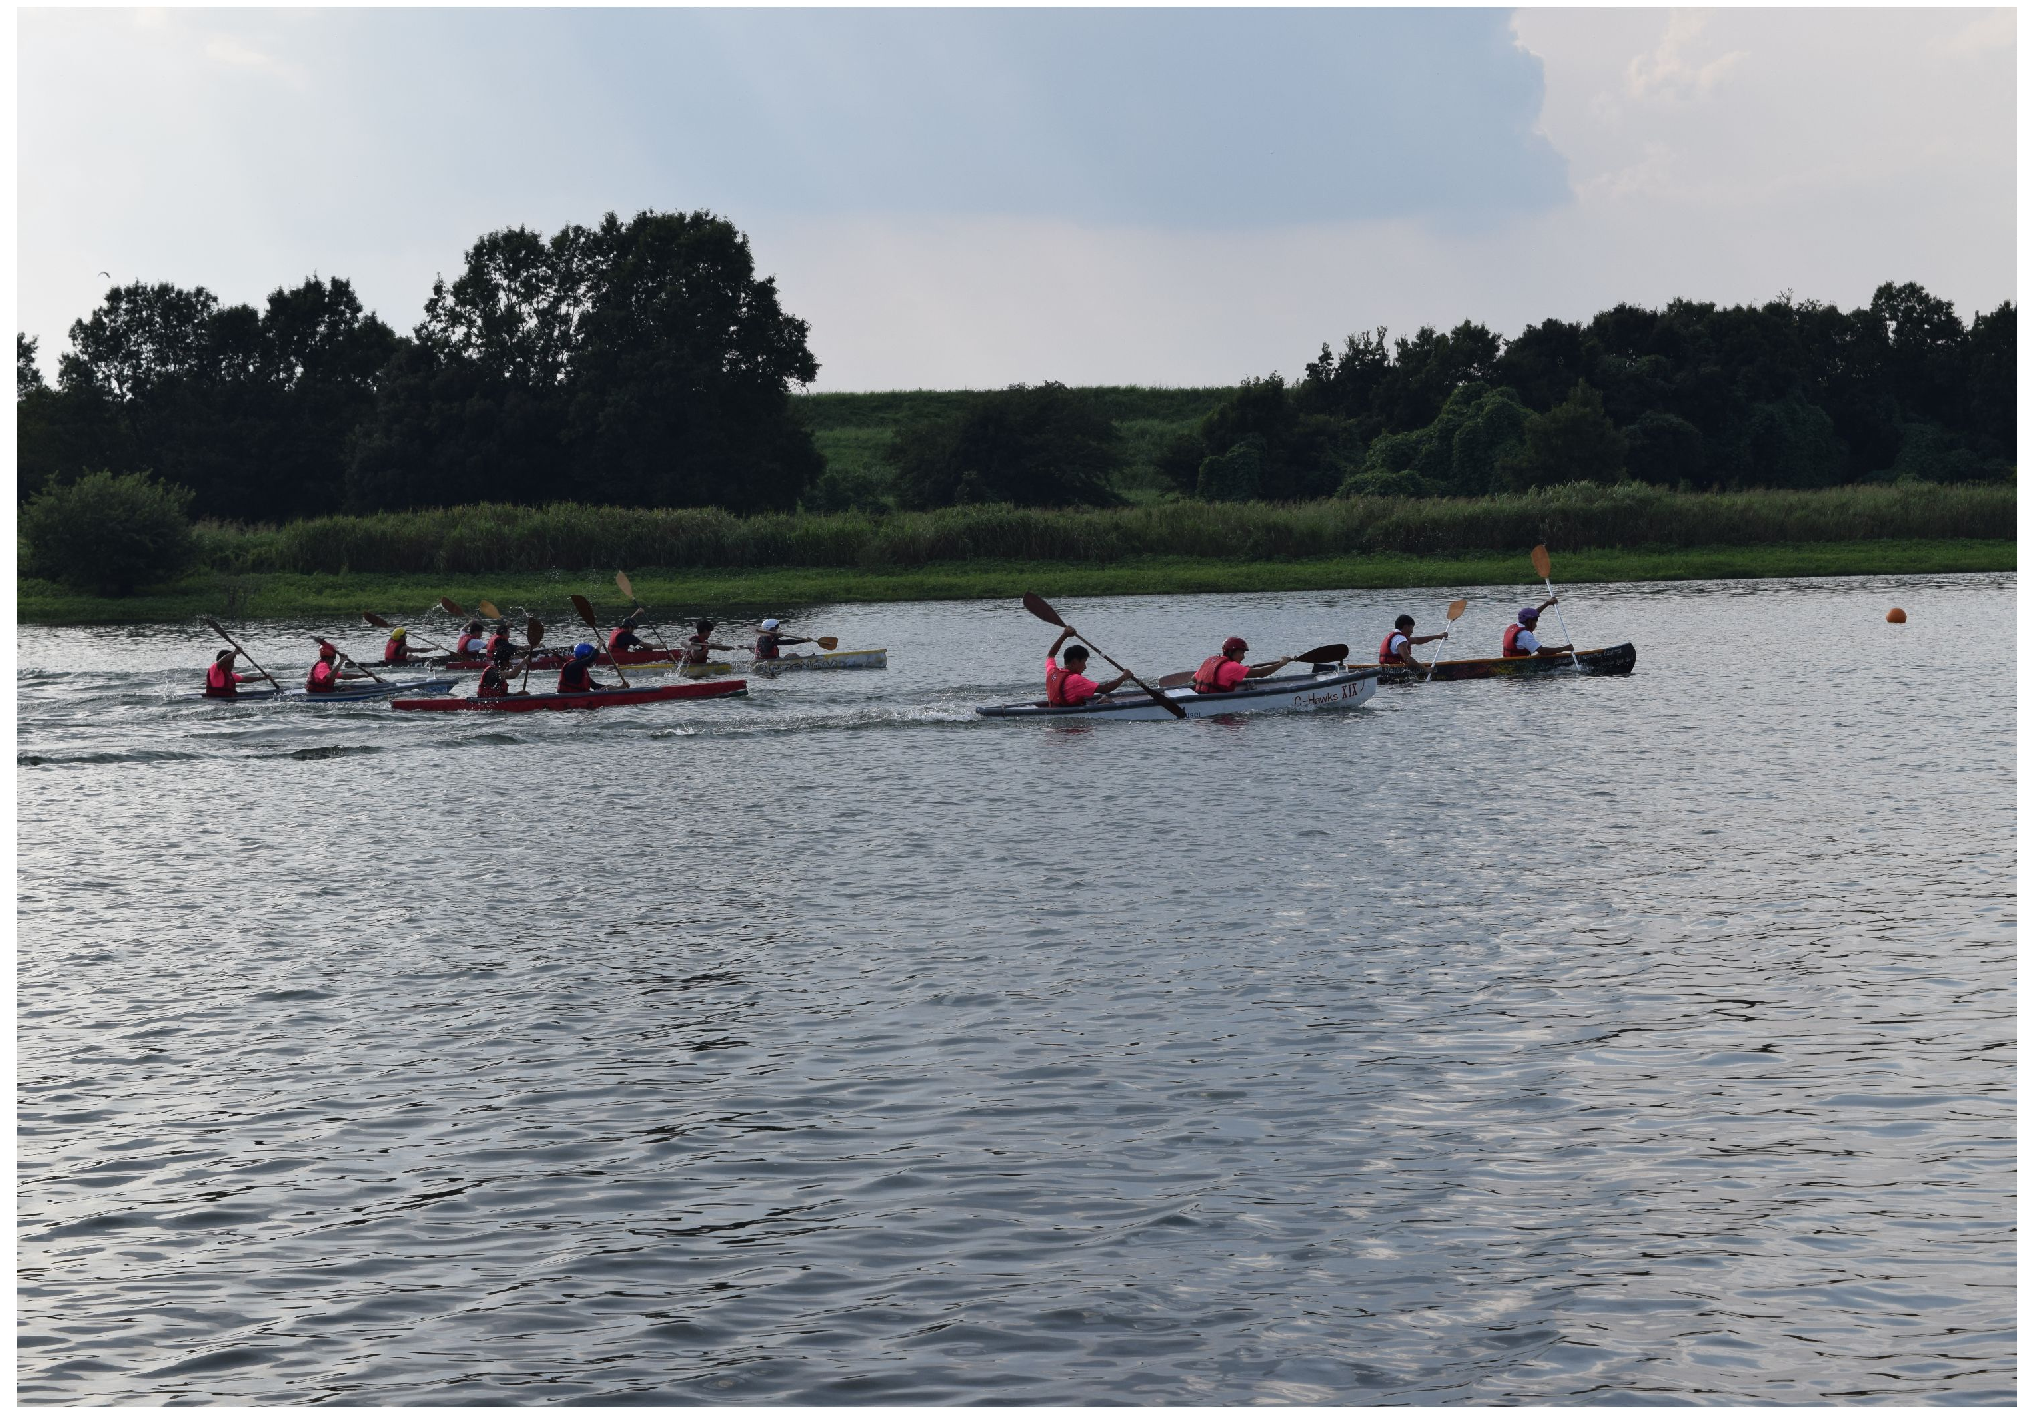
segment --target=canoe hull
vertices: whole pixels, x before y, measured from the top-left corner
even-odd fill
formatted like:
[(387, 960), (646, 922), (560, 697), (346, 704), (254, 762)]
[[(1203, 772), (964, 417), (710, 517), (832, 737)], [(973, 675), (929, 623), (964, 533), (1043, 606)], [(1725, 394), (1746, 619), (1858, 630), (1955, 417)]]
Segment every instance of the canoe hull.
[[(415, 658), (391, 667), (384, 660), (363, 662), (376, 669), (395, 667), (461, 674), (479, 673), (487, 666), (484, 657), (453, 655)], [(618, 651), (618, 665), (623, 668), (639, 667), (646, 669), (673, 667), (679, 659), (679, 652), (653, 649), (645, 651)], [(533, 668), (536, 672), (558, 670), (571, 657), (566, 651), (541, 649), (534, 658)], [(611, 652), (601, 652), (596, 659), (597, 666), (610, 667), (615, 661)], [(527, 666), (527, 660), (517, 656), (513, 664), (516, 672)]]
[(199, 693), (188, 696), (201, 701), (223, 703), (251, 700), (258, 701), (284, 700), (288, 702), (320, 705), (379, 701), (399, 694), (432, 695), (445, 694), (455, 687), (456, 679), (446, 677), (424, 680), (394, 681), (383, 685), (373, 684), (358, 688), (348, 688), (328, 693), (311, 694), (306, 689), (278, 689), (241, 690), (235, 697), (223, 698)]
[(577, 694), (556, 693), (519, 695), (491, 698), (442, 697), (393, 700), (394, 709), (409, 711), (467, 711), (490, 712), (583, 711), (631, 705), (740, 696), (746, 692), (745, 680), (696, 681), (626, 689), (606, 689)]
[(751, 672), (770, 675), (781, 672), (799, 670), (885, 669), (887, 651), (882, 648), (873, 650), (847, 651), (801, 655), (785, 655), (775, 660), (754, 660)]
[[(1434, 667), (1433, 680), (1438, 681), (1455, 681), (1570, 671), (1573, 665), (1570, 654), (1540, 656), (1463, 659), (1439, 662)], [(1599, 675), (1623, 675), (1631, 673), (1636, 663), (1635, 645), (1628, 642), (1620, 645), (1576, 652), (1574, 659), (1584, 672)], [(1398, 667), (1362, 666), (1380, 669), (1382, 683), (1420, 682), (1423, 677), (1419, 672)]]
[[(1353, 708), (1372, 699), (1380, 676), (1375, 666), (1351, 669), (1254, 681), (1259, 687), (1247, 687), (1223, 694), (1199, 696), (1189, 688), (1166, 691), (1166, 696), (1192, 718), (1209, 718), (1241, 713)], [(1033, 703), (979, 707), (978, 714), (990, 718), (1054, 721), (1147, 721), (1173, 718), (1163, 707), (1144, 694), (1132, 693), (1072, 708)]]

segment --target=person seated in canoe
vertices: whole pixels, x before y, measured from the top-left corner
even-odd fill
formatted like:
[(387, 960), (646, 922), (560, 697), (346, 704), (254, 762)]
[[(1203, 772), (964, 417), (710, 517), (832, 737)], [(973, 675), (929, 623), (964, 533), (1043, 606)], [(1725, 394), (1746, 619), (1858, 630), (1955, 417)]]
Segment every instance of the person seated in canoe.
[(338, 690), (342, 676), (338, 663), (338, 652), (335, 646), (327, 642), (320, 642), (319, 659), (310, 669), (305, 689), (312, 694), (332, 693)]
[(462, 658), (475, 658), (481, 656), (484, 633), (484, 627), (480, 621), (474, 620), (468, 623), (455, 642), (453, 651), (456, 656)]
[(611, 652), (626, 651), (652, 651), (655, 647), (642, 640), (636, 632), (644, 613), (636, 609), (620, 620), (608, 633), (607, 648)]
[(779, 619), (770, 618), (763, 621), (752, 653), (756, 661), (779, 660), (781, 646), (812, 643), (809, 639), (788, 635), (780, 631)]
[(405, 627), (396, 627), (391, 632), (383, 651), (383, 663), (387, 666), (405, 665), (412, 662), (408, 642), (408, 633)]
[(237, 653), (235, 649), (228, 648), (218, 652), (213, 663), (207, 670), (205, 696), (225, 698), (236, 697), (238, 684), (248, 681), (249, 677), (235, 672), (233, 668)]
[(501, 697), (507, 696), (514, 692), (511, 686), (513, 649), (511, 645), (502, 643), (492, 651), (487, 665), (481, 675), (475, 690), (475, 696), (480, 698)]
[(1232, 636), (1225, 641), (1220, 653), (1205, 660), (1194, 676), (1191, 687), (1199, 694), (1227, 693), (1233, 691), (1245, 680), (1269, 676), (1290, 662), (1291, 656), (1249, 668), (1243, 661), (1249, 647), (1243, 638)]
[(598, 653), (596, 646), (588, 642), (580, 642), (575, 646), (571, 657), (560, 669), (556, 692), (565, 693), (580, 693), (605, 687), (590, 676)]
[(488, 663), (503, 646), (511, 653), (514, 648), (511, 641), (511, 626), (502, 620), (485, 642), (482, 653)]
[[(1089, 651), (1083, 644), (1071, 645), (1065, 653), (1063, 646), (1074, 632), (1066, 628), (1050, 648), (1045, 665), (1046, 698), (1050, 705), (1061, 707), (1081, 705), (1095, 698), (1113, 693), (1131, 676), (1123, 673), (1111, 681), (1101, 684), (1085, 676), (1083, 672), (1088, 663)], [(1056, 655), (1062, 652), (1062, 664), (1058, 666)]]
[(1572, 651), (1572, 646), (1548, 646), (1541, 644), (1535, 632), (1540, 612), (1558, 603), (1558, 597), (1551, 597), (1537, 607), (1520, 606), (1514, 623), (1505, 628), (1502, 645), (1502, 657), (1509, 658), (1558, 654)]
[(1448, 638), (1447, 632), (1422, 636), (1414, 636), (1415, 621), (1411, 615), (1403, 614), (1396, 618), (1394, 629), (1383, 638), (1379, 662), (1381, 666), (1400, 666), (1424, 673), (1428, 667), (1415, 659), (1411, 652), (1412, 647)]
[(737, 646), (713, 643), (711, 636), (715, 629), (715, 621), (705, 618), (695, 621), (696, 632), (687, 638), (684, 644), (681, 661), (684, 666), (700, 666), (709, 663), (710, 651), (735, 652)]

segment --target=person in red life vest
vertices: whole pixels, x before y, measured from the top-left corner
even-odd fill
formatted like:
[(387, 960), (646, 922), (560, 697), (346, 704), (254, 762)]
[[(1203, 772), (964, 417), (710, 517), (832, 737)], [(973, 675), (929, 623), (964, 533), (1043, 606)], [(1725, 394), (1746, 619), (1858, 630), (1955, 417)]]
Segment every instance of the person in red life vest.
[(237, 697), (237, 685), (247, 681), (249, 676), (235, 673), (233, 667), (237, 651), (229, 648), (218, 652), (213, 664), (207, 670), (205, 696), (226, 698)]
[[(1083, 671), (1088, 662), (1089, 652), (1085, 645), (1072, 645), (1063, 653), (1063, 646), (1074, 632), (1066, 628), (1052, 646), (1046, 659), (1045, 678), (1047, 703), (1054, 706), (1076, 706), (1117, 690), (1130, 676), (1124, 673), (1102, 685), (1085, 676)], [(1062, 665), (1058, 665), (1056, 657), (1062, 651)]]
[(503, 645), (510, 653), (513, 648), (510, 636), (510, 625), (502, 620), (484, 643), (483, 654), (488, 663)]
[(1205, 660), (1193, 678), (1192, 687), (1199, 694), (1229, 693), (1247, 679), (1265, 677), (1274, 673), (1291, 661), (1289, 657), (1251, 667), (1246, 666), (1243, 661), (1249, 647), (1241, 637), (1233, 636), (1225, 641), (1220, 653)]
[(612, 628), (608, 634), (607, 649), (611, 651), (648, 651), (654, 648), (639, 637), (636, 631), (642, 617), (642, 611), (636, 610), (627, 615)]
[(306, 686), (307, 692), (314, 694), (333, 693), (340, 687), (341, 673), (338, 663), (338, 650), (327, 642), (321, 642), (319, 658), (309, 673)]
[(711, 650), (734, 652), (737, 646), (714, 643), (710, 638), (715, 629), (715, 623), (707, 618), (695, 621), (696, 632), (685, 640), (681, 663), (686, 666), (700, 666), (708, 663)]
[(780, 646), (811, 643), (808, 639), (788, 635), (780, 631), (780, 621), (770, 618), (763, 621), (753, 651), (755, 660), (775, 660), (780, 658)]
[(1548, 646), (1541, 644), (1535, 633), (1539, 612), (1557, 604), (1559, 597), (1552, 597), (1537, 607), (1520, 606), (1514, 623), (1508, 626), (1504, 632), (1501, 657), (1511, 658), (1564, 653), (1571, 650), (1572, 646)]
[(454, 653), (457, 657), (474, 658), (480, 656), (484, 629), (481, 622), (474, 620), (468, 623), (455, 642)]
[(559, 673), (557, 692), (568, 693), (578, 693), (606, 687), (593, 679), (590, 672), (598, 653), (595, 645), (585, 642), (581, 642), (574, 647), (571, 659), (563, 665)]
[(1411, 647), (1449, 638), (1447, 632), (1425, 636), (1414, 636), (1415, 620), (1409, 615), (1403, 614), (1396, 618), (1394, 629), (1383, 638), (1379, 662), (1383, 666), (1402, 666), (1422, 673), (1427, 667), (1416, 660), (1411, 652)]
[(398, 627), (392, 630), (383, 651), (383, 663), (389, 666), (402, 665), (411, 663), (406, 629)]
[(514, 692), (511, 685), (512, 670), (511, 665), (513, 651), (511, 646), (503, 644), (492, 652), (489, 662), (480, 677), (474, 695), (480, 698), (503, 697)]

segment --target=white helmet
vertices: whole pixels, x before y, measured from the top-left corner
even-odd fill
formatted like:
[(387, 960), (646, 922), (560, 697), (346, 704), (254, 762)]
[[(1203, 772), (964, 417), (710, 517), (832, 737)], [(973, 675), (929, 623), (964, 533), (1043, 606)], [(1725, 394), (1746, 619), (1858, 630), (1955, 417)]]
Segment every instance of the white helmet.
[(770, 618), (763, 621), (760, 627), (763, 631), (770, 632), (780, 629), (780, 623), (778, 619)]

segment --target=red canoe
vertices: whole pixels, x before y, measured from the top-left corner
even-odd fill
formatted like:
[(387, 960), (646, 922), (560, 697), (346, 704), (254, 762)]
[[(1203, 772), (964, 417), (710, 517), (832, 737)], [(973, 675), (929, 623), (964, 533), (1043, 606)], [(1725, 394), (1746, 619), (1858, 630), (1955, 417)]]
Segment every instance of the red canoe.
[(547, 693), (485, 698), (465, 697), (435, 697), (392, 700), (392, 707), (398, 710), (523, 712), (545, 710), (568, 711), (686, 699), (704, 699), (744, 695), (747, 687), (743, 679), (680, 682), (651, 687), (604, 689), (580, 693)]
[[(479, 672), (489, 662), (482, 656), (435, 655), (414, 657), (394, 667), (456, 672)], [(647, 649), (618, 651), (619, 667), (670, 667), (680, 659), (680, 650)], [(562, 649), (536, 651), (532, 668), (537, 671), (558, 669), (572, 658), (570, 651)], [(527, 664), (524, 645), (515, 645), (514, 672), (520, 672)], [(615, 662), (612, 652), (601, 652), (595, 661), (599, 666), (609, 667)], [(367, 662), (374, 668), (389, 667), (384, 660)]]

